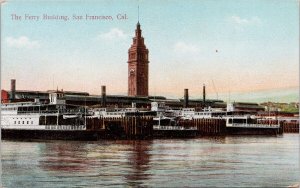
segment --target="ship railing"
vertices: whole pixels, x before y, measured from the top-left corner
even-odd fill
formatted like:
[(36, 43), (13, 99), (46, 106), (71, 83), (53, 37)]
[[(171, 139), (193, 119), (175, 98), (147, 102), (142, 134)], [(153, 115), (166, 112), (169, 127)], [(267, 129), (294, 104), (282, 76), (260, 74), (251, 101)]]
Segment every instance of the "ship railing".
[(18, 114), (54, 114), (60, 112), (57, 110), (48, 110), (44, 111), (18, 111)]
[(86, 130), (86, 126), (84, 125), (47, 125), (46, 124), (45, 129), (50, 130)]
[(194, 115), (192, 119), (223, 119), (226, 117), (224, 116), (211, 116), (205, 115), (203, 116), (199, 115), (195, 115), (195, 117)]
[(231, 125), (231, 127), (242, 127), (257, 128), (278, 128), (281, 126), (277, 124), (249, 124), (237, 123), (233, 123), (233, 124), (229, 124), (229, 126)]
[(78, 111), (66, 110), (42, 110), (40, 111), (19, 111), (18, 114), (58, 114), (56, 113), (65, 114), (72, 114), (77, 113), (75, 114), (82, 113)]
[(224, 117), (229, 118), (235, 118), (233, 119), (238, 118), (248, 118), (252, 116), (248, 114), (243, 114), (245, 115), (224, 115)]
[(197, 130), (197, 128), (195, 127), (191, 127), (175, 126), (167, 126), (153, 125), (153, 129), (160, 130)]

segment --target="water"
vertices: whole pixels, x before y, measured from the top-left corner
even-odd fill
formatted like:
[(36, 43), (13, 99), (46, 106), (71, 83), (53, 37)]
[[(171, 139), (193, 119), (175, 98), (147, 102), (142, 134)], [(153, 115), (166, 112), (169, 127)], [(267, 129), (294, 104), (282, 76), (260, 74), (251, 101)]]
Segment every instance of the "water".
[(109, 141), (87, 142), (68, 141), (24, 142), (2, 141), (1, 147), (2, 153), (2, 187), (101, 187), (109, 185), (113, 187), (227, 187), (279, 187), (292, 185), (299, 182), (299, 134), (285, 134), (281, 137), (268, 137), (260, 136), (213, 138), (183, 139), (163, 139), (143, 141)]

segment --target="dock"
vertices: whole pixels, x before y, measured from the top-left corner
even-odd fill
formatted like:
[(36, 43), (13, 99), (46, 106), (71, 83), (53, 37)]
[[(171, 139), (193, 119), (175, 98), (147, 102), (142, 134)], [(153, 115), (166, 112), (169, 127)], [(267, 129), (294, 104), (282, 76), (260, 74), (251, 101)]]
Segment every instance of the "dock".
[(86, 119), (87, 131), (94, 131), (99, 132), (103, 131), (105, 132), (105, 136), (101, 138), (116, 139), (145, 139), (152, 138), (153, 136), (153, 117), (149, 116), (128, 116), (126, 117), (94, 117), (88, 118)]
[(284, 122), (282, 123), (283, 125), (283, 132), (286, 133), (299, 133), (299, 123), (297, 122)]
[(248, 129), (237, 127), (226, 127), (226, 120), (221, 118), (211, 119), (193, 119), (189, 120), (185, 119), (178, 120), (178, 125), (174, 126), (161, 126), (153, 125), (153, 116), (144, 116), (134, 115), (136, 116), (112, 117), (90, 117), (86, 119), (86, 131), (92, 131), (96, 133), (104, 133), (99, 135), (98, 139), (141, 139), (164, 138), (191, 138), (201, 136), (219, 136), (234, 135), (238, 133), (244, 135), (258, 134), (263, 135), (279, 135), (284, 133), (282, 132), (289, 133), (289, 132), (296, 133), (299, 129), (299, 124), (295, 123), (287, 123), (281, 122), (280, 127), (276, 129), (266, 128)]

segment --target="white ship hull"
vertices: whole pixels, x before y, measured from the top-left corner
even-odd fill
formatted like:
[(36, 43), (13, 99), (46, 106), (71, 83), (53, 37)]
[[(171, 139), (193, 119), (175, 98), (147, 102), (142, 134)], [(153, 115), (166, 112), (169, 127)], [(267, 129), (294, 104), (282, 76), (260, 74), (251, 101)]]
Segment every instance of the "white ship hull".
[(52, 139), (75, 140), (94, 140), (98, 139), (101, 135), (101, 131), (88, 131), (86, 128), (86, 123), (84, 114), (80, 111), (76, 111), (76, 109), (67, 109), (64, 104), (56, 105), (49, 105), (33, 103), (12, 103), (8, 104), (1, 104), (1, 133), (2, 139)]

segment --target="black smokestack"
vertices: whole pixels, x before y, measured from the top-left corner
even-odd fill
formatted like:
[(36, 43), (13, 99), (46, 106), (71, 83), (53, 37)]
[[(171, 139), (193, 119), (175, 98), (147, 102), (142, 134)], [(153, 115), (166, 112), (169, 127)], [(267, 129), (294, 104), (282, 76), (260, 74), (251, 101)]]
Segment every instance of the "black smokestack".
[(101, 103), (102, 107), (106, 107), (106, 86), (101, 86), (101, 96), (102, 94), (101, 99)]
[(11, 98), (10, 96), (11, 100), (15, 100), (16, 86), (16, 80), (15, 79), (11, 79)]
[(203, 106), (205, 106), (206, 102), (206, 89), (205, 91), (206, 87), (205, 89), (205, 84), (203, 84)]
[(188, 107), (188, 103), (189, 99), (188, 89), (184, 89), (184, 107), (187, 108)]

